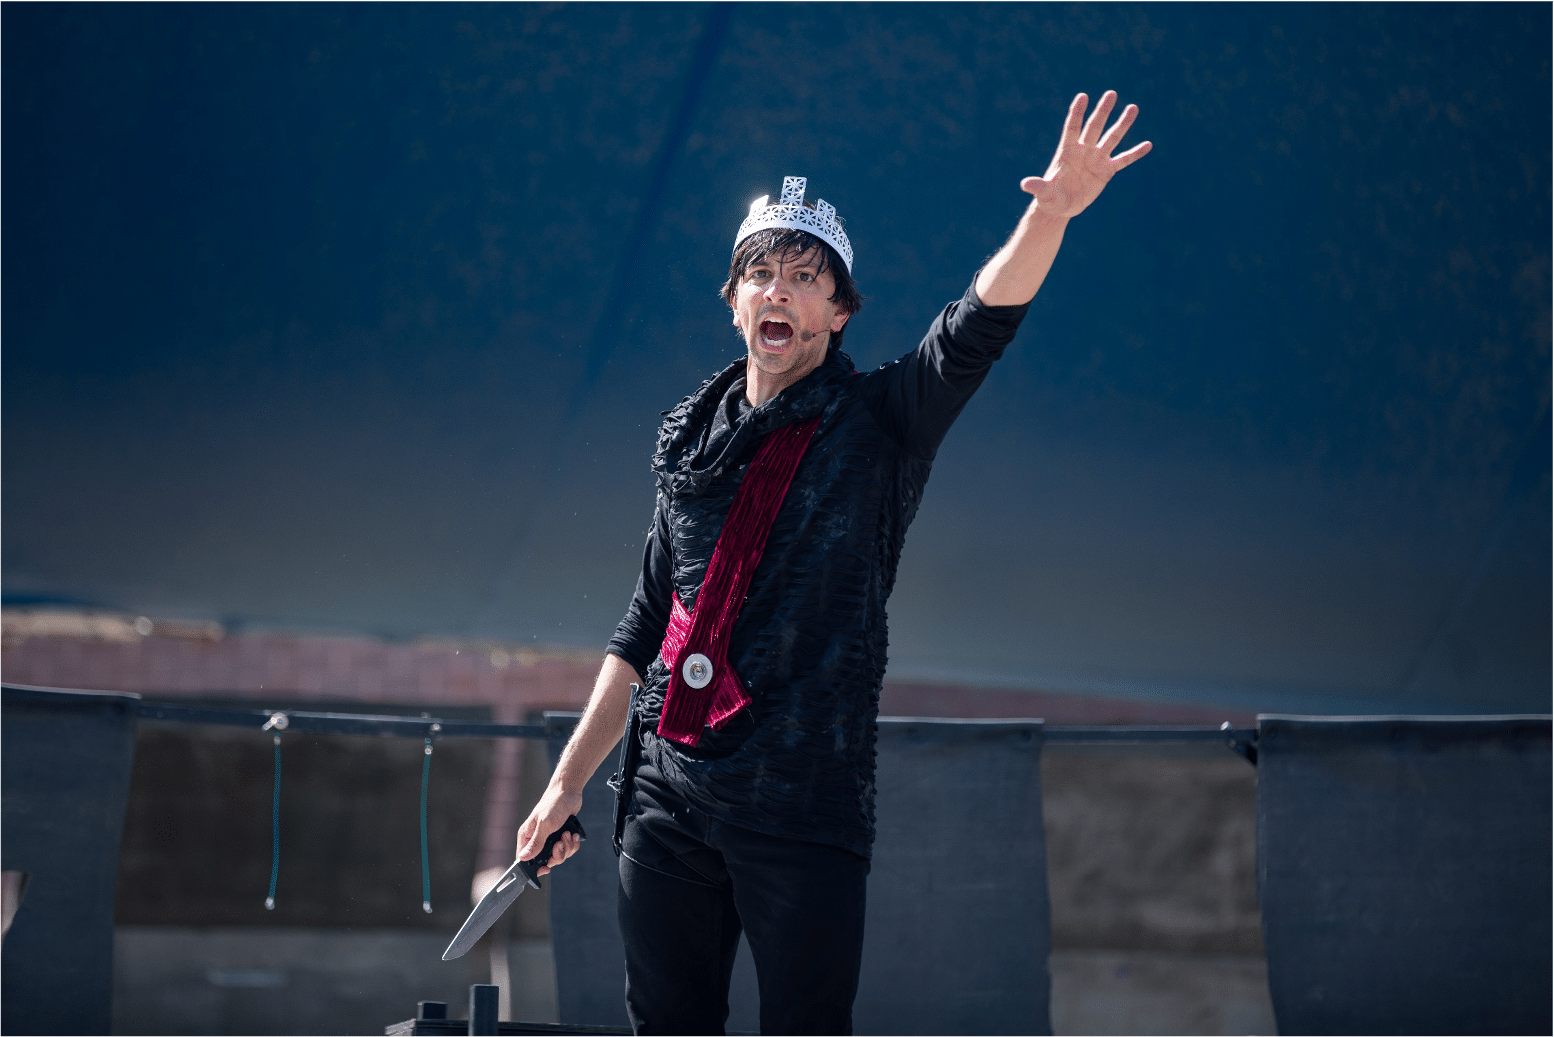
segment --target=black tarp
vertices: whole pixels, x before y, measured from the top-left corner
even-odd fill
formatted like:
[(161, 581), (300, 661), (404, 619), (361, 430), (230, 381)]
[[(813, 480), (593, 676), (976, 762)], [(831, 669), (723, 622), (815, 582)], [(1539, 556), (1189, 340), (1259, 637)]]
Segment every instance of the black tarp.
[(105, 1034), (111, 1031), (115, 879), (135, 746), (138, 695), (31, 691), (5, 687), (0, 725), (0, 848), (4, 869), (28, 874), (24, 897), (0, 952), (0, 977), (5, 991), (0, 1003), (0, 1028), (7, 1034)]
[(1546, 717), (1316, 718), (1259, 717), (1258, 774), (1258, 870), (1271, 993), (1281, 1034), (1531, 1034), (1551, 1031), (1552, 873), (1550, 718)]
[[(861, 1034), (1050, 1033), (1049, 978), (1050, 926), (1040, 776), (1042, 722), (882, 718), (879, 737), (877, 823), (860, 985), (854, 1008), (854, 1032)], [(623, 952), (616, 920), (617, 863), (609, 845), (613, 799), (605, 783), (605, 765), (585, 789), (582, 822), (591, 837), (583, 851), (551, 876), (550, 903), (561, 1018), (570, 1023), (625, 1025)], [(730, 998), (730, 1030), (758, 1030), (758, 996), (748, 952), (742, 941)], [(576, 714), (547, 714), (552, 765), (575, 724)]]
[(867, 303), (847, 331), (847, 348), (865, 369), (901, 355), (1007, 234), (1024, 204), (1019, 177), (1043, 171), (1072, 94), (1114, 87), (1143, 109), (1132, 138), (1156, 145), (1074, 223), (1026, 326), (946, 440), (906, 547), (891, 610), (891, 675), (1310, 713), (1541, 712), (1549, 695), (1550, 8), (1546, 5), (922, 5), (6, 5), (3, 16), (4, 368), (4, 589), (8, 603), (66, 602), (255, 626), (602, 647), (629, 598), (654, 498), (647, 463), (659, 414), (739, 353), (716, 292), (745, 206), (796, 173), (846, 218)]

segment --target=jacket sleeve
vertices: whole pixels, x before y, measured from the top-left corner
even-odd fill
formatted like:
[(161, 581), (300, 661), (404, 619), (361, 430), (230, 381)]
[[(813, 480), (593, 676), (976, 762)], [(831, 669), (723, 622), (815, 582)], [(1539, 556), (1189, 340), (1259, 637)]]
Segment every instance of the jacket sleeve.
[(653, 520), (644, 548), (643, 564), (631, 602), (606, 649), (632, 666), (639, 675), (644, 675), (659, 653), (668, 623), (671, 605), (673, 563), (667, 524), (667, 500), (659, 493)]
[(877, 421), (910, 455), (931, 459), (957, 416), (1011, 341), (1030, 305), (989, 307), (978, 298), (973, 282), (961, 299), (946, 305), (915, 350), (867, 375), (866, 391)]

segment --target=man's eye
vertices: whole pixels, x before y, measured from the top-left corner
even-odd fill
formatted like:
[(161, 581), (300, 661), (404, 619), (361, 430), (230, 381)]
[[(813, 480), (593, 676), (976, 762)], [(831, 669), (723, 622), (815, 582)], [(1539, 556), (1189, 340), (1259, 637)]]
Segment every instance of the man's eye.
[(797, 276), (798, 280), (805, 282), (813, 281), (813, 275), (808, 272), (800, 272)]

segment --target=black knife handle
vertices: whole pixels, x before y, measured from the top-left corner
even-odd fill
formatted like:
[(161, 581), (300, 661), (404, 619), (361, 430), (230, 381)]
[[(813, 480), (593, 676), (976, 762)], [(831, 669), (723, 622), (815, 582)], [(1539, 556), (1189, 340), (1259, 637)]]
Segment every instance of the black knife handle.
[(555, 845), (564, 833), (571, 832), (583, 839), (587, 838), (586, 833), (575, 815), (570, 815), (561, 827), (549, 836), (540, 852), (533, 858), (520, 862), (520, 868), (524, 874), (529, 885), (536, 889), (542, 888), (538, 880), (538, 869), (549, 862)]

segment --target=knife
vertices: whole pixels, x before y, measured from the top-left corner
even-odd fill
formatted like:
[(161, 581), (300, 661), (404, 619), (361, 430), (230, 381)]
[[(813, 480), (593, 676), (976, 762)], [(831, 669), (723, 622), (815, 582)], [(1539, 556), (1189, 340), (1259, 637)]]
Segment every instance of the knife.
[(582, 839), (587, 839), (586, 834), (576, 816), (568, 816), (565, 823), (548, 837), (541, 851), (528, 861), (515, 861), (476, 905), (442, 956), (442, 960), (451, 960), (463, 956), (489, 929), (526, 887), (541, 888), (537, 875), (538, 869), (549, 861), (556, 842), (567, 832), (575, 833)]

